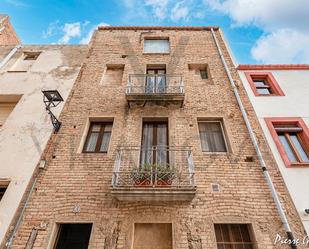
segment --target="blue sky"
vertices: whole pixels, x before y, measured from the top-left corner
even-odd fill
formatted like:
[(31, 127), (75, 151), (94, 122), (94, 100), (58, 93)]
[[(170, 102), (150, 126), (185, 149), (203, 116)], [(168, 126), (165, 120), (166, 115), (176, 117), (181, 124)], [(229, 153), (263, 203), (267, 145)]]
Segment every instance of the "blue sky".
[(309, 0), (170, 0), (54, 0), (0, 0), (0, 12), (10, 15), (11, 21), (24, 44), (41, 44), (54, 43), (75, 44), (87, 42), (94, 28), (98, 25), (203, 25), (217, 25), (221, 27), (238, 62), (242, 64), (249, 63), (309, 63)]

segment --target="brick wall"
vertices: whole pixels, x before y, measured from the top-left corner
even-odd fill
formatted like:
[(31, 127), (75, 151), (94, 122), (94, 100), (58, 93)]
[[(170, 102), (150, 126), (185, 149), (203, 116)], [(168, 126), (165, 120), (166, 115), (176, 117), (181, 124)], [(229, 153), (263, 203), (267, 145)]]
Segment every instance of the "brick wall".
[(7, 16), (0, 15), (1, 22), (0, 25), (0, 29), (2, 29), (2, 31), (0, 33), (0, 45), (17, 45), (21, 43), (13, 27), (10, 22), (9, 17)]
[[(154, 30), (150, 33), (141, 33), (148, 30), (101, 30), (96, 32), (92, 42), (90, 51), (70, 96), (61, 115), (62, 127), (45, 156), (47, 160), (47, 167), (40, 172), (36, 189), (31, 198), (22, 223), (12, 248), (24, 248), (33, 229), (39, 230), (32, 248), (48, 248), (55, 233), (56, 223), (71, 222), (93, 222), (93, 228), (90, 240), (90, 248), (132, 248), (133, 223), (150, 222), (173, 223), (173, 248), (208, 249), (216, 248), (213, 223), (251, 223), (258, 249), (289, 248), (280, 245), (274, 246), (273, 242), (277, 233), (284, 235), (284, 231), (274, 203), (264, 178), (248, 133), (211, 35), (210, 31)], [(112, 174), (116, 147), (120, 145), (140, 145), (142, 122), (143, 117), (168, 117), (169, 125), (169, 145), (192, 146), (196, 175), (197, 194), (191, 203), (148, 203), (138, 202), (128, 203), (115, 201), (110, 194)], [(125, 89), (128, 75), (134, 73), (145, 73), (146, 64), (166, 64), (168, 74), (180, 74), (184, 76), (185, 92), (184, 107), (147, 105), (143, 107), (128, 108), (125, 97)], [(285, 208), (296, 237), (303, 237), (303, 227), (287, 192), (279, 172), (266, 144), (254, 112), (249, 102), (242, 85), (239, 90), (266, 159), (270, 172)], [(114, 121), (109, 150), (107, 154), (80, 154), (88, 117), (113, 117)], [(197, 124), (197, 118), (216, 117), (223, 118), (230, 147), (229, 153), (202, 153)], [(147, 35), (169, 37), (171, 45), (171, 55), (142, 55), (143, 37)], [(112, 82), (102, 85), (102, 76), (107, 64), (125, 64), (122, 82)], [(211, 79), (203, 80), (190, 72), (187, 65), (194, 63), (207, 63), (210, 69)], [(236, 83), (241, 84), (228, 53), (220, 36), (220, 31), (215, 31)], [(211, 193), (211, 183), (219, 183), (222, 190), (218, 193)], [(254, 157), (254, 162), (246, 162), (246, 157)], [(80, 212), (73, 212), (76, 205), (80, 206)]]

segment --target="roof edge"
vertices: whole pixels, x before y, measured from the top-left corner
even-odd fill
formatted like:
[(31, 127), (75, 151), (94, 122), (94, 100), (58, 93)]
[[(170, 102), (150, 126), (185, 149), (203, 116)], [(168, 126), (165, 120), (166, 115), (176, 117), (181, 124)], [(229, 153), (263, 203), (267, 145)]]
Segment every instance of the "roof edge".
[(263, 65), (263, 64), (258, 65), (246, 64), (242, 64), (237, 66), (237, 70), (308, 70), (309, 68), (309, 64), (267, 64)]
[(218, 30), (219, 30), (219, 27), (217, 26), (100, 26), (99, 25), (98, 30), (180, 30), (197, 31), (201, 31), (206, 30), (210, 31), (211, 29)]

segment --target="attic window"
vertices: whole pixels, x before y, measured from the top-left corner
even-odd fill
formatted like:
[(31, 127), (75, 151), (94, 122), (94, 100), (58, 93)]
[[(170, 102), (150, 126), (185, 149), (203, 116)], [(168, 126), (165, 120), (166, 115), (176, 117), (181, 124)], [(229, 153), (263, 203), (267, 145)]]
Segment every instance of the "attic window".
[(24, 55), (24, 60), (36, 60), (40, 54), (40, 52), (25, 52)]
[(145, 38), (144, 43), (144, 53), (170, 53), (170, 43), (168, 38), (160, 39), (162, 38)]

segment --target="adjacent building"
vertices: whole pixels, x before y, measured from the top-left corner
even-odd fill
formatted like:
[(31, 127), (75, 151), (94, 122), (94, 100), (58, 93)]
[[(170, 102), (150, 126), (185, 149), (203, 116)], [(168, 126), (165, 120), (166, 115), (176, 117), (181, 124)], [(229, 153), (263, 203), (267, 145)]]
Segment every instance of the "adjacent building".
[[(33, 45), (25, 45), (16, 47), (11, 45), (0, 46), (1, 69), (0, 67), (0, 200), (0, 241), (2, 249), (7, 241), (5, 236), (12, 233), (18, 220), (24, 201), (27, 199), (27, 187), (31, 185), (32, 181), (32, 177), (39, 163), (42, 154), (50, 137), (53, 132), (53, 127), (49, 116), (45, 108), (42, 90), (58, 90), (64, 101), (68, 98), (72, 87), (81, 67), (82, 61), (86, 54), (87, 50), (87, 46)], [(58, 117), (63, 107), (63, 102), (51, 111)]]
[(309, 176), (309, 93), (309, 65), (239, 65), (238, 70), (240, 76), (243, 82), (249, 98), (254, 108), (261, 126), (283, 177), (286, 185), (308, 234), (309, 234), (309, 196), (308, 192)]
[[(90, 49), (59, 119), (62, 123), (60, 130), (51, 137), (42, 158), (46, 166), (37, 169), (34, 175), (33, 185), (29, 186), (33, 191), (14, 237), (12, 248), (87, 248), (182, 249), (245, 248), (250, 249), (291, 248), (287, 244), (274, 243), (277, 233), (285, 238), (288, 224), (283, 224), (280, 215), (287, 218), (291, 231), (296, 239), (305, 236), (303, 225), (287, 191), (281, 175), (264, 138), (260, 125), (235, 68), (220, 30), (216, 27), (125, 27), (99, 27), (91, 40)], [(8, 126), (7, 137), (19, 138), (16, 130), (12, 131), (14, 114), (21, 110), (17, 105), (4, 127)], [(43, 145), (48, 137), (40, 133), (34, 137), (29, 130), (27, 151), (38, 149), (33, 140), (44, 137)], [(267, 167), (261, 165), (251, 140), (256, 136)], [(270, 176), (279, 196), (279, 202), (275, 202), (264, 175)], [(35, 111), (26, 108), (23, 112), (31, 112), (31, 120), (47, 117), (45, 113), (34, 115)], [(8, 169), (12, 164), (20, 170), (22, 161), (17, 162), (15, 157), (14, 163), (8, 160), (4, 168)], [(39, 95), (32, 106), (43, 112), (37, 105), (41, 104)], [(5, 147), (5, 156), (18, 147)], [(44, 127), (50, 135), (51, 131), (47, 121)], [(58, 73), (65, 79), (60, 66)], [(28, 90), (27, 82), (21, 84)], [(54, 87), (61, 90), (61, 83)], [(66, 91), (59, 91), (66, 98)], [(249, 134), (248, 127), (255, 131)], [(52, 70), (46, 77), (54, 75)], [(284, 212), (279, 215), (280, 206)], [(6, 86), (13, 82), (7, 80)], [(40, 154), (36, 150), (37, 160)], [(14, 183), (12, 188), (19, 185)]]
[(0, 46), (6, 45), (10, 46), (15, 45), (17, 45), (21, 43), (19, 38), (10, 22), (9, 18), (10, 17), (4, 14), (0, 14)]

